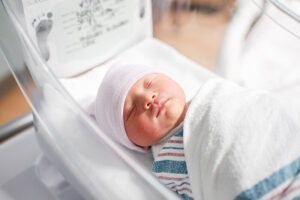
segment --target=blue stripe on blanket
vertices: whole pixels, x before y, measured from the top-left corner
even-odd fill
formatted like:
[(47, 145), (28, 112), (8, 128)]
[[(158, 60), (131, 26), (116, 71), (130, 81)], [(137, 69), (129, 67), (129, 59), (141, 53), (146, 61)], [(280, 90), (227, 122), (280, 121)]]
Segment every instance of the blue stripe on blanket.
[(161, 149), (170, 149), (179, 150), (183, 150), (185, 148), (181, 147), (164, 147)]
[(174, 182), (169, 182), (171, 183), (165, 184), (166, 186), (171, 185), (176, 183)]
[(295, 197), (291, 200), (300, 200), (300, 196), (296, 196), (298, 197)]
[(152, 171), (156, 173), (164, 172), (178, 174), (187, 174), (187, 170), (186, 163), (185, 161), (176, 161), (168, 160), (164, 160), (162, 161), (155, 161), (153, 164)]
[(192, 200), (194, 199), (186, 194), (178, 194), (180, 195), (182, 199), (187, 200)]
[(175, 183), (176, 182), (171, 182), (167, 184), (165, 184), (166, 186), (170, 185), (174, 185), (172, 184), (176, 185), (178, 187), (180, 187), (184, 185), (190, 185), (190, 183), (188, 182), (182, 182), (181, 184), (177, 185)]
[(270, 176), (259, 182), (250, 189), (246, 190), (240, 194), (234, 199), (236, 200), (246, 200), (251, 199), (251, 200), (260, 198), (274, 189), (287, 180), (295, 176), (300, 173), (300, 158), (297, 159), (297, 160), (275, 172)]
[(190, 184), (189, 182), (183, 182), (180, 184), (176, 186), (180, 187), (185, 184), (187, 185), (191, 185)]
[(179, 132), (174, 135), (175, 136), (179, 137), (183, 137), (183, 130), (180, 130)]

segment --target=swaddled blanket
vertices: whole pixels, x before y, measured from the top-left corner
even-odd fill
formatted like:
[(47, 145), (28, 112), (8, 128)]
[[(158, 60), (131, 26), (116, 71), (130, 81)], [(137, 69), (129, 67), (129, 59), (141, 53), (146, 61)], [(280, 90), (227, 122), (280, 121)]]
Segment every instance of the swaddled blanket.
[(296, 193), (300, 194), (299, 189), (289, 193), (289, 197), (284, 193), (288, 187), (297, 182), (295, 177), (300, 173), (300, 133), (288, 113), (271, 94), (263, 91), (245, 89), (228, 82), (222, 79), (215, 79), (209, 81), (201, 87), (192, 102), (187, 112), (184, 124), (184, 146), (187, 166), (194, 198), (207, 200), (220, 199), (224, 200), (235, 199), (273, 199), (284, 196), (290, 200), (291, 195), (297, 196)]

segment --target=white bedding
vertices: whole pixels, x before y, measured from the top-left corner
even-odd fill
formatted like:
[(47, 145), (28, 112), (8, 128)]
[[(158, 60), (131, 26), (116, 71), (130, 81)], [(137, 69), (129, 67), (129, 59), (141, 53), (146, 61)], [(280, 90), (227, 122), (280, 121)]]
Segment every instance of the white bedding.
[[(227, 79), (235, 82), (244, 87), (259, 89), (264, 89), (272, 92), (286, 107), (296, 120), (300, 120), (300, 58), (299, 54), (300, 50), (300, 26), (298, 22), (286, 14), (269, 2), (258, 0), (254, 1), (239, 1), (241, 7), (234, 16), (229, 25), (220, 56), (218, 68), (220, 74)], [(282, 1), (283, 5), (296, 10), (300, 10), (300, 1)], [(258, 18), (260, 11), (260, 7), (265, 2), (266, 6), (263, 15)]]
[[(184, 145), (186, 161), (192, 189), (195, 199), (220, 199), (224, 200), (235, 199), (267, 199), (283, 191), (283, 189), (293, 182), (295, 176), (300, 173), (300, 133), (293, 120), (288, 113), (276, 98), (269, 93), (264, 91), (247, 89), (238, 86), (222, 79), (217, 78), (209, 81), (201, 87), (192, 102), (187, 112), (184, 124)], [(291, 195), (286, 198), (291, 200)]]

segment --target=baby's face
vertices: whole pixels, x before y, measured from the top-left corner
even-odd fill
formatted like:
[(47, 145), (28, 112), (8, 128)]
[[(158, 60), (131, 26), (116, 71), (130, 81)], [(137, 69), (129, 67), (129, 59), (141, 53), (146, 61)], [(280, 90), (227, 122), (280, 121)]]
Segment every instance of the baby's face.
[(127, 95), (125, 100), (123, 114), (123, 118), (126, 132), (131, 142), (140, 146), (147, 147), (156, 143), (170, 131), (182, 122), (184, 118), (186, 104), (184, 92), (180, 85), (167, 76), (162, 74), (149, 74), (140, 79), (132, 86)]

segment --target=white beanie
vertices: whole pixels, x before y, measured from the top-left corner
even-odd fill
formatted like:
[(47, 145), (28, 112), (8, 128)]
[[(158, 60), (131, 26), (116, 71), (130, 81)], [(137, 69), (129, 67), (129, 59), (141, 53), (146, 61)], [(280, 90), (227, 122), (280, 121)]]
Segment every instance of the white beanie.
[(115, 140), (125, 146), (133, 150), (136, 150), (142, 152), (146, 152), (142, 148), (132, 143), (129, 139), (126, 133), (123, 118), (123, 113), (124, 103), (128, 92), (135, 82), (146, 75), (156, 73), (162, 73), (156, 69), (147, 66), (141, 65), (120, 65), (114, 65), (109, 69), (104, 78), (99, 88), (95, 103), (95, 117), (97, 122), (100, 127), (105, 133), (110, 135)]

